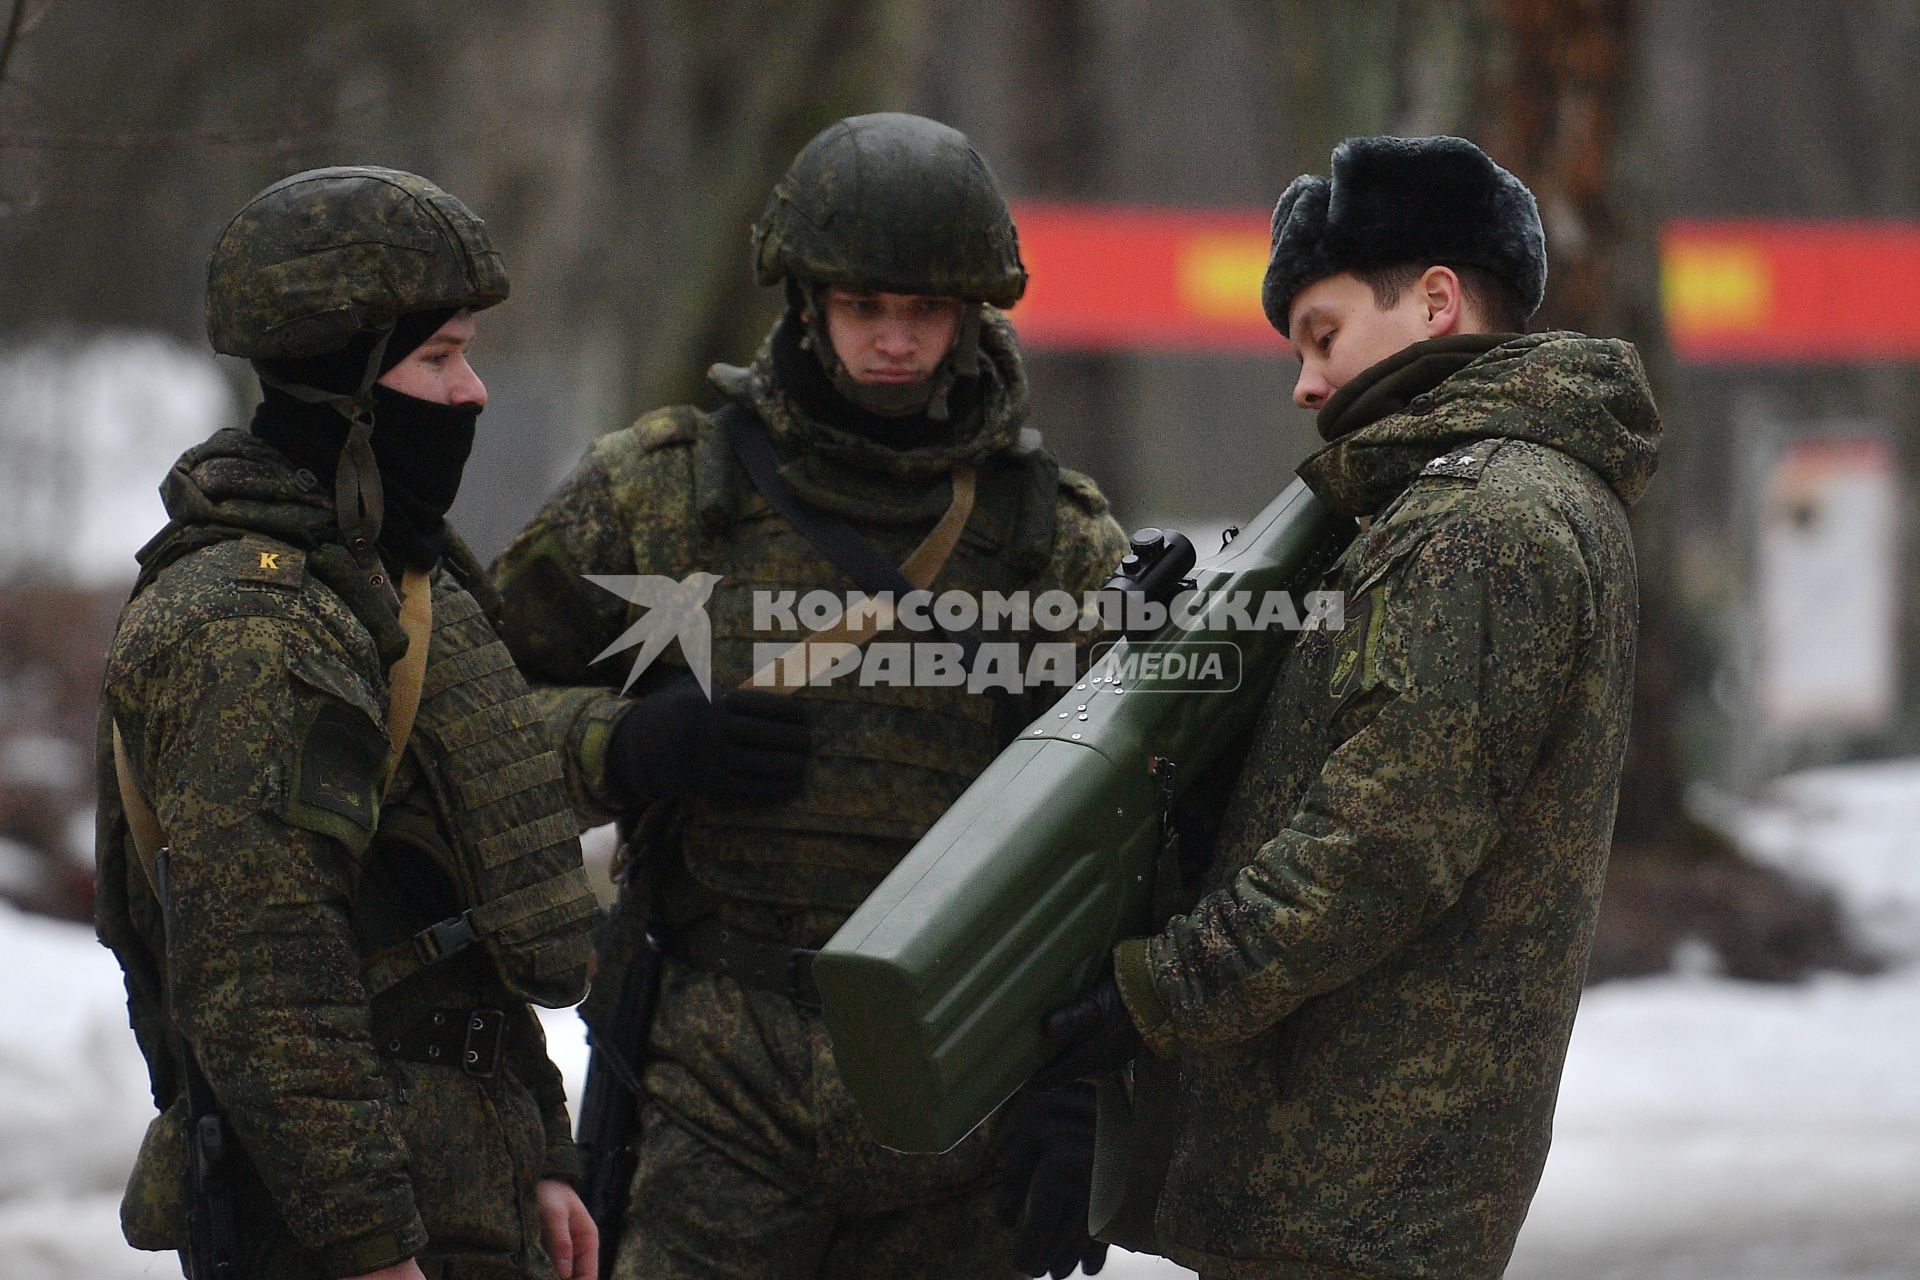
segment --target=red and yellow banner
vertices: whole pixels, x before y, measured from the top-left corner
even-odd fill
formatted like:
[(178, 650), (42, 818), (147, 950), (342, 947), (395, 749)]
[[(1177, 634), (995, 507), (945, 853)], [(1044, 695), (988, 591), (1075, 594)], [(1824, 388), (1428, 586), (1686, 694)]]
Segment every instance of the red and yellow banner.
[(1816, 362), (1920, 359), (1920, 222), (1807, 222), (1730, 220), (1675, 222), (1663, 229), (1660, 247), (1662, 305), (1671, 344), (1681, 359), (1704, 362)]
[[(1672, 222), (1660, 233), (1661, 296), (1670, 342), (1682, 360), (1713, 363), (1920, 360), (1920, 222), (1722, 221)], [(1291, 351), (1262, 315), (1258, 297), (1268, 249), (1267, 211), (1200, 211), (1033, 203), (1014, 209), (1031, 283), (1013, 318), (1025, 344), (1036, 350), (1147, 350), (1285, 356)]]
[(1031, 276), (1027, 293), (1013, 313), (1023, 344), (1036, 349), (1120, 350), (1135, 349), (1289, 355), (1285, 341), (1266, 323), (1258, 299), (1268, 251), (1267, 217), (1261, 213), (1028, 204), (1015, 207), (1022, 255)]

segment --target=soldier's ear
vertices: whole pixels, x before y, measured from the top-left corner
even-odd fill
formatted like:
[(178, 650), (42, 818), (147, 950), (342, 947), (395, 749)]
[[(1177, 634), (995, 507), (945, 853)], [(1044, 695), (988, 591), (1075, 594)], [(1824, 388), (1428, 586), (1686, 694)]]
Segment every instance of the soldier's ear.
[(1446, 266), (1436, 265), (1426, 269), (1415, 288), (1425, 311), (1427, 338), (1443, 337), (1466, 331), (1466, 303), (1462, 282), (1454, 270)]

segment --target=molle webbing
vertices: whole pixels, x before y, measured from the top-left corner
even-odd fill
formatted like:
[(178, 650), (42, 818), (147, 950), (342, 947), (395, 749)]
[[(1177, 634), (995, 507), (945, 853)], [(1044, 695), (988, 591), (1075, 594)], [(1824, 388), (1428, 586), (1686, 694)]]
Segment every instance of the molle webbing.
[(710, 918), (682, 929), (671, 930), (659, 940), (664, 954), (691, 967), (725, 975), (744, 985), (778, 994), (802, 1006), (817, 1010), (820, 1006), (819, 990), (812, 977), (812, 965), (818, 950), (794, 947), (782, 940), (766, 938)]
[[(836, 622), (815, 632), (793, 650), (758, 672), (747, 683), (754, 686), (771, 686), (778, 692), (806, 686), (825, 668), (832, 645), (850, 643), (860, 648), (893, 625), (893, 609), (874, 600), (870, 609), (850, 609)], [(948, 562), (971, 513), (975, 497), (975, 471), (963, 465), (953, 472), (953, 499), (945, 515), (896, 572), (900, 585), (907, 590), (928, 588)], [(949, 636), (960, 645), (969, 664), (977, 653), (979, 643), (969, 632)], [(796, 668), (805, 675), (790, 682), (778, 678), (784, 673), (798, 674)]]
[(566, 796), (561, 759), (553, 749), (532, 695), (473, 594), (448, 573), (436, 576), (431, 660), (425, 672), (413, 748), (426, 769), (455, 850), (447, 868), (469, 910), (416, 936), (412, 943), (381, 953), (374, 983), (381, 990), (421, 967), (478, 941), (488, 948), (503, 979), (515, 993), (541, 1004), (562, 1004), (577, 998), (583, 988), (598, 904), (580, 866), (576, 827)]
[[(999, 750), (995, 700), (960, 688), (871, 684), (844, 677), (836, 683), (792, 691), (814, 705), (813, 748), (802, 795), (787, 804), (751, 808), (696, 804), (689, 809), (683, 846), (686, 865), (696, 880), (728, 897), (812, 908), (848, 909), (858, 904), (901, 855), (962, 792)], [(744, 684), (771, 654), (754, 652), (756, 644), (787, 647), (807, 636), (804, 628), (755, 628), (754, 597), (794, 599), (821, 588), (842, 595), (853, 584), (791, 523), (770, 511), (738, 520), (701, 566), (722, 576), (709, 601), (715, 686)], [(1007, 525), (1008, 513), (987, 505), (992, 493), (982, 490), (971, 521), (931, 583), (932, 590), (1009, 593), (1027, 588), (1030, 581), (1007, 563), (999, 543), (978, 536), (982, 525)], [(855, 522), (857, 531), (897, 565), (924, 541), (925, 527)], [(879, 643), (941, 644), (939, 633), (896, 629), (866, 638)], [(1014, 638), (997, 632), (981, 634), (989, 642)]]

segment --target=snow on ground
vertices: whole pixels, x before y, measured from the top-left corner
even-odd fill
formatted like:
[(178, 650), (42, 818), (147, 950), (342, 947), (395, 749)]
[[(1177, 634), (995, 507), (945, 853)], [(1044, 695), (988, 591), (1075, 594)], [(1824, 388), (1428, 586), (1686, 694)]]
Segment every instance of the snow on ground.
[(1779, 780), (1770, 790), (1767, 804), (1745, 808), (1726, 805), (1731, 832), (1752, 856), (1834, 890), (1859, 932), (1859, 940), (1885, 958), (1920, 960), (1920, 804), (1920, 760), (1905, 759), (1814, 770)]
[[(1904, 1280), (1920, 1274), (1920, 985), (1920, 848), (1906, 834), (1920, 829), (1920, 761), (1818, 771), (1782, 781), (1765, 804), (1732, 816), (1743, 841), (1765, 858), (1834, 888), (1896, 965), (1875, 978), (1827, 977), (1796, 987), (1742, 985), (1700, 974), (1606, 984), (1588, 993), (1573, 1037), (1550, 1160), (1509, 1274), (1515, 1280)], [(119, 978), (110, 956), (83, 930), (0, 909), (0, 970), (12, 979), (0, 993), (0, 1275), (10, 1280), (157, 1280), (178, 1275), (172, 1259), (131, 1252), (117, 1238), (116, 1194), (149, 1113), (144, 1073), (125, 1023)], [(570, 1013), (547, 1017), (551, 1052), (577, 1090), (585, 1048)], [(1116, 1280), (1170, 1280), (1190, 1274), (1158, 1259), (1115, 1254), (1103, 1274)]]
[(0, 995), (0, 1275), (10, 1280), (50, 1280), (81, 1276), (96, 1280), (178, 1276), (172, 1259), (136, 1253), (121, 1243), (118, 1230), (118, 1194), (152, 1111), (144, 1066), (127, 1027), (119, 973), (111, 956), (84, 927), (28, 916), (0, 902), (0, 972), (8, 976)]
[(1509, 1275), (1520, 1278), (1780, 1277), (1807, 1280), (1920, 1276), (1920, 967), (1910, 966), (1875, 979), (1828, 976), (1801, 988), (1742, 985), (1709, 978), (1665, 977), (1605, 985), (1589, 992), (1576, 1025), (1556, 1120), (1555, 1144)]
[(87, 337), (58, 337), (0, 350), (0, 439), (8, 461), (0, 482), (0, 579), (22, 571), (91, 584), (131, 581), (134, 569), (132, 555), (166, 521), (156, 487), (179, 452), (237, 418), (234, 393), (211, 354), (155, 333), (107, 332)]
[(20, 895), (37, 891), (44, 879), (44, 859), (36, 850), (5, 837), (0, 837), (0, 895)]

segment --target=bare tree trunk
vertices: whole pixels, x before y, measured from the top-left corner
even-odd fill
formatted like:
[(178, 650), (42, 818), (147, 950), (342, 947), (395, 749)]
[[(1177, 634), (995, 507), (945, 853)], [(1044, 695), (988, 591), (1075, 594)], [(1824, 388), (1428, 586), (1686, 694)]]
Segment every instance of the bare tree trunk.
[[(1026, 175), (1028, 194), (1062, 200), (1096, 201), (1110, 190), (1105, 94), (1095, 80), (1100, 69), (1101, 4), (1096, 0), (1018, 0), (1010, 8), (1019, 18), (1023, 37), (1013, 49), (1018, 63), (1011, 85), (1018, 146), (1004, 161), (1010, 172)], [(1054, 452), (1071, 457), (1098, 456), (1100, 439), (1124, 419), (1117, 401), (1127, 393), (1128, 361), (1105, 354), (1079, 353), (1039, 356), (1029, 364), (1044, 410), (1042, 427)], [(1139, 476), (1104, 474), (1107, 498), (1122, 512), (1139, 509)]]
[(1497, 12), (1505, 54), (1484, 64), (1481, 98), (1482, 144), (1529, 183), (1539, 201), (1551, 251), (1552, 268), (1542, 318), (1555, 327), (1598, 333), (1621, 333), (1635, 309), (1626, 301), (1630, 292), (1651, 293), (1653, 281), (1625, 279), (1615, 270), (1625, 221), (1618, 212), (1617, 168), (1623, 99), (1632, 52), (1633, 0), (1502, 0)]
[[(1499, 54), (1484, 62), (1480, 93), (1483, 145), (1531, 186), (1540, 205), (1551, 261), (1547, 296), (1539, 318), (1544, 327), (1630, 338), (1656, 367), (1666, 364), (1651, 251), (1655, 230), (1644, 210), (1623, 199), (1621, 155), (1626, 95), (1633, 60), (1635, 0), (1500, 0), (1493, 10)], [(1685, 772), (1674, 735), (1673, 710), (1682, 698), (1678, 612), (1670, 598), (1671, 540), (1659, 517), (1667, 504), (1656, 502), (1634, 513), (1641, 570), (1642, 623), (1631, 732), (1616, 833), (1623, 844), (1657, 844), (1672, 836), (1681, 819)]]
[(614, 6), (623, 86), (606, 106), (605, 143), (620, 176), (610, 189), (609, 225), (622, 226), (654, 209), (651, 234), (622, 236), (615, 278), (628, 295), (612, 305), (635, 344), (630, 392), (636, 408), (703, 396), (705, 369), (716, 359), (741, 361), (751, 354), (780, 300), (751, 281), (748, 231), (774, 184), (805, 140), (840, 116), (874, 108), (902, 61), (901, 47), (917, 20), (918, 1), (762, 0), (743, 4), (704, 0), (659, 0), (643, 6)]
[(13, 0), (4, 32), (0, 34), (0, 87), (5, 85), (7, 78), (7, 72), (21, 40), (26, 19), (27, 0)]

